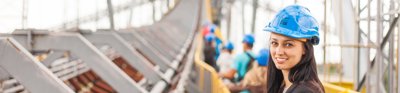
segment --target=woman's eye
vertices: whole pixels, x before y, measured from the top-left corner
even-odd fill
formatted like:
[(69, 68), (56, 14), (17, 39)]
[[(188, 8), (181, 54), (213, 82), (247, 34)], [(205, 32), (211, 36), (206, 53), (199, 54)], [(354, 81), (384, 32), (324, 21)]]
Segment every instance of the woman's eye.
[(275, 46), (279, 44), (275, 42), (271, 42), (271, 45)]
[(290, 43), (286, 43), (285, 45), (286, 47), (290, 47), (294, 45)]

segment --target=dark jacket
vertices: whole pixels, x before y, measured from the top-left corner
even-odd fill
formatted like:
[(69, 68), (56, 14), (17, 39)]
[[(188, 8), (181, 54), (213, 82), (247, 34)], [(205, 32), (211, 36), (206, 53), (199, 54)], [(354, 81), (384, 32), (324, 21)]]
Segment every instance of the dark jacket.
[(203, 51), (204, 55), (204, 61), (211, 66), (215, 68), (216, 67), (216, 63), (215, 56), (216, 55), (215, 48), (212, 47), (211, 44), (206, 44)]
[[(298, 83), (294, 83), (290, 86), (286, 92), (287, 93), (324, 93), (324, 91), (323, 86), (319, 85), (316, 81), (301, 81)], [(281, 87), (280, 92), (281, 93), (283, 92), (284, 88), (285, 87)]]

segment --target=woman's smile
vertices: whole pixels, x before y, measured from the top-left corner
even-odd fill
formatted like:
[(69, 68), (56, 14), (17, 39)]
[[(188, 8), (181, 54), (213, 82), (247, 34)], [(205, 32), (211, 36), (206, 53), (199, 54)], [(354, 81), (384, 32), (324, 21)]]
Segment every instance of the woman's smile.
[(278, 58), (280, 57), (276, 58), (275, 59), (278, 64), (282, 64), (287, 61), (287, 58)]

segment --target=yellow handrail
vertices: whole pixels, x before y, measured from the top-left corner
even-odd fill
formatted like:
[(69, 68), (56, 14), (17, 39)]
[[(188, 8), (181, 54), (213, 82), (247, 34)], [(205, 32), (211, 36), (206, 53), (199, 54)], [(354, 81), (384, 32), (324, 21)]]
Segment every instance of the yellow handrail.
[[(217, 73), (213, 67), (212, 67), (207, 64), (200, 58), (202, 53), (203, 40), (201, 36), (199, 36), (195, 39), (198, 41), (195, 54), (195, 64), (198, 68), (199, 66), (199, 73), (200, 77), (199, 84), (200, 89), (203, 89), (205, 87), (211, 87), (212, 91), (212, 93), (230, 93), (228, 89), (222, 82), (219, 78)], [(211, 73), (211, 80), (212, 86), (204, 86), (203, 81), (204, 83), (204, 72), (207, 71)], [(202, 34), (197, 34), (200, 35)]]
[(325, 82), (322, 82), (323, 85), (326, 93), (359, 93), (359, 92), (349, 89), (339, 86), (329, 83)]
[[(201, 58), (202, 51), (203, 47), (203, 39), (201, 35), (202, 34), (196, 34), (198, 35), (196, 39), (197, 40), (197, 44), (195, 54), (195, 64), (199, 69), (199, 76), (200, 74), (199, 85), (200, 89), (202, 89), (205, 87), (210, 87), (212, 92), (213, 93), (230, 93), (228, 89), (223, 83), (219, 77), (217, 73), (214, 68), (205, 63)], [(205, 7), (207, 11), (206, 10), (207, 19), (210, 23), (212, 18), (211, 14), (211, 11), (210, 0), (205, 0)], [(210, 73), (211, 73), (211, 86), (204, 86), (204, 74), (206, 71)]]

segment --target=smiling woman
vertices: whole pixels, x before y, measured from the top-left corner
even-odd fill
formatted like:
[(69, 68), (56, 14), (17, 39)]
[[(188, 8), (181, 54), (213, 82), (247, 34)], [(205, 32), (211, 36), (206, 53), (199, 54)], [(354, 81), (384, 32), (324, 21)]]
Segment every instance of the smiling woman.
[(281, 70), (289, 70), (297, 64), (298, 64), (301, 58), (300, 54), (301, 55), (304, 55), (305, 53), (303, 46), (304, 46), (304, 42), (301, 41), (297, 39), (289, 38), (285, 36), (278, 34), (272, 33), (271, 36), (271, 50), (275, 50), (273, 51), (271, 51), (271, 55), (273, 58), (273, 60), (276, 64), (275, 63), (276, 67), (277, 68)]
[(292, 5), (285, 8), (278, 13), (275, 18), (270, 24), (265, 27), (265, 31), (271, 32), (270, 47), (270, 56), (269, 61), (273, 61), (268, 67), (268, 79), (267, 81), (268, 93), (323, 93), (324, 89), (319, 79), (318, 79), (313, 45), (317, 45), (319, 42), (318, 24), (314, 17), (312, 17), (308, 9), (304, 7), (297, 5)]

